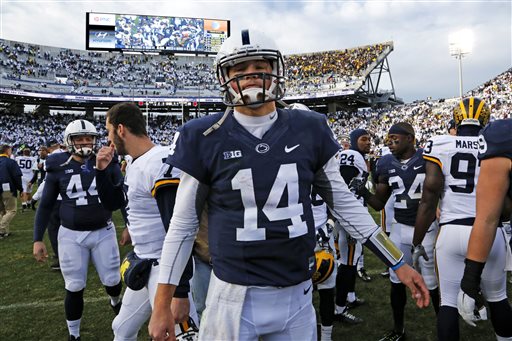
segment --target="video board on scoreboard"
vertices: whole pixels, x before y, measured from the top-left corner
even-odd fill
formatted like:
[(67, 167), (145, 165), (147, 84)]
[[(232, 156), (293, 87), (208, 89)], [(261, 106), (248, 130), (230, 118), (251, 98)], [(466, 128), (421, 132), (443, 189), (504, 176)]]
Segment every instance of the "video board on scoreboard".
[(178, 52), (213, 54), (217, 52), (225, 39), (229, 37), (230, 31), (230, 20), (197, 18), (171, 17), (141, 15), (98, 13), (87, 12), (86, 17), (86, 50), (105, 50), (162, 52), (163, 51), (180, 53)]

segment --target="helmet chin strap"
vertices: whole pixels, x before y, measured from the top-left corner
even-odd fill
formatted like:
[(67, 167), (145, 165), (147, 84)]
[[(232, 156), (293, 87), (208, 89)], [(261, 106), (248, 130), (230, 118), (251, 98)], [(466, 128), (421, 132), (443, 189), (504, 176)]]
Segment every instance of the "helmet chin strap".
[(88, 147), (81, 147), (77, 154), (83, 157), (87, 157), (93, 154), (93, 149)]
[(256, 108), (261, 106), (268, 97), (268, 93), (264, 95), (267, 98), (263, 98), (263, 92), (262, 88), (248, 88), (250, 89), (243, 90), (238, 93), (233, 100), (233, 103), (246, 105), (252, 108)]

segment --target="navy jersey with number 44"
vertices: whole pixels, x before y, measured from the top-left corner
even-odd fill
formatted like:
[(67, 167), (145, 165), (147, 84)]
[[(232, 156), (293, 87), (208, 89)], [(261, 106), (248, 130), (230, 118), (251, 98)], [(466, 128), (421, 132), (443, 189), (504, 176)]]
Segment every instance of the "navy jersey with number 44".
[[(68, 164), (65, 164), (71, 154), (68, 153), (51, 154), (46, 161), (46, 167), (47, 171), (46, 182), (40, 205), (44, 209), (36, 211), (36, 241), (39, 236), (37, 230), (41, 230), (45, 222), (48, 218), (46, 209), (52, 207), (58, 195), (62, 196), (60, 211), (61, 224), (69, 229), (82, 231), (95, 230), (106, 226), (111, 217), (111, 212), (103, 208), (96, 189), (96, 181), (95, 158), (91, 157), (83, 164), (72, 159)], [(119, 182), (122, 177), (117, 161), (108, 166), (112, 168), (112, 175), (118, 179), (113, 182)]]
[(170, 160), (172, 164), (209, 187), (208, 201), (209, 213), (209, 245), (214, 271), (217, 277), (227, 282), (244, 285), (277, 286), (288, 286), (297, 284), (311, 278), (314, 267), (315, 228), (311, 208), (310, 194), (315, 175), (340, 148), (327, 125), (324, 115), (308, 111), (278, 109), (278, 118), (269, 131), (260, 139), (251, 134), (230, 114), (220, 128), (205, 137), (202, 133), (219, 119), (219, 114), (204, 119), (192, 121), (185, 125), (175, 140), (175, 148), (171, 152)]
[(422, 188), (425, 177), (425, 161), (422, 157), (423, 149), (418, 149), (413, 156), (405, 163), (401, 163), (396, 157), (391, 154), (386, 155), (379, 159), (377, 163), (376, 175), (379, 180), (388, 183), (391, 189), (395, 199), (394, 206), (395, 220), (399, 223), (407, 225), (414, 226), (417, 212), (422, 193)]
[[(481, 132), (479, 138), (479, 153), (478, 158), (482, 160), (494, 157), (504, 157), (512, 160), (512, 119), (505, 119), (501, 120), (497, 120), (489, 123)], [(512, 198), (512, 171), (510, 177), (509, 197)]]

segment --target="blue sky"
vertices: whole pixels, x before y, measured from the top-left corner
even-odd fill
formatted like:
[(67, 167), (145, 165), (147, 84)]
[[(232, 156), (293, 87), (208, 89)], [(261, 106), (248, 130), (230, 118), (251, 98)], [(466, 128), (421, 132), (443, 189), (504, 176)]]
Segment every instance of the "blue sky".
[(0, 0), (0, 38), (45, 45), (85, 49), (85, 15), (87, 11), (230, 19), (233, 31), (245, 28), (256, 28), (272, 36), (285, 54), (342, 49), (392, 40), (395, 47), (389, 58), (391, 72), (397, 95), (407, 102), (428, 97), (443, 98), (458, 96), (458, 63), (448, 52), (448, 37), (452, 32), (465, 28), (473, 29), (474, 43), (473, 52), (463, 60), (464, 89), (469, 90), (505, 71), (512, 66), (512, 1), (314, 1), (100, 1), (59, 0), (55, 1)]

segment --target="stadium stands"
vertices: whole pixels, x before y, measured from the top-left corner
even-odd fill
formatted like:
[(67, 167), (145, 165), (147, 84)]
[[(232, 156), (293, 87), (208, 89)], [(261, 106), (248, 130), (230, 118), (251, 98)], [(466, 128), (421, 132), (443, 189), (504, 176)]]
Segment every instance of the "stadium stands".
[[(182, 97), (191, 95), (201, 97), (219, 97), (219, 91), (213, 67), (213, 58), (184, 55), (152, 55), (90, 52), (35, 45), (0, 39), (0, 67), (1, 87), (41, 93), (61, 93), (109, 96), (159, 96)], [(315, 96), (325, 91), (357, 89), (376, 65), (393, 50), (393, 42), (346, 49), (285, 56), (288, 81), (288, 93), (309, 96)], [(331, 125), (335, 133), (339, 136), (359, 127), (367, 128), (373, 134), (376, 153), (381, 148), (385, 134), (390, 126), (399, 121), (409, 121), (417, 132), (418, 145), (422, 145), (430, 136), (445, 133), (454, 103), (451, 99), (437, 101), (423, 101), (382, 109), (364, 109), (354, 112), (338, 111), (329, 115)], [(44, 127), (40, 116), (4, 113), (2, 117), (3, 124), (0, 128), (0, 141), (11, 144), (18, 148), (25, 145), (34, 148), (45, 143), (49, 136), (60, 139), (69, 118), (61, 115), (44, 116)], [(494, 119), (508, 117), (512, 112), (512, 68), (469, 92), (466, 94), (483, 98), (491, 107)], [(175, 117), (158, 116), (149, 118), (149, 132), (156, 143), (169, 144), (178, 125)], [(97, 128), (102, 133), (102, 126), (96, 117)]]
[[(119, 96), (131, 97), (141, 95), (178, 97), (189, 96), (218, 97), (218, 89), (212, 57), (131, 54), (91, 52), (36, 45), (0, 39), (0, 74), (2, 78), (2, 86), (35, 92)], [(327, 91), (359, 88), (367, 75), (380, 59), (392, 50), (392, 42), (382, 44), (370, 45), (343, 50), (291, 55), (285, 57), (288, 68), (288, 91), (290, 95)]]
[[(329, 115), (329, 120), (332, 128), (336, 135), (348, 134), (352, 130), (360, 127), (368, 129), (372, 133), (374, 140), (374, 152), (377, 153), (382, 146), (384, 138), (390, 126), (398, 121), (408, 121), (415, 128), (418, 145), (422, 146), (426, 140), (432, 136), (446, 133), (448, 122), (451, 117), (451, 111), (458, 98), (436, 101), (423, 101), (385, 109), (367, 109), (352, 113), (340, 111)], [(1, 117), (3, 123), (0, 127), (0, 142), (8, 143), (14, 146), (18, 151), (23, 146), (29, 146), (33, 150), (37, 150), (38, 145), (45, 144), (47, 138), (54, 137), (62, 141), (62, 133), (70, 118), (62, 115), (45, 116), (44, 120), (31, 114), (16, 115), (10, 114), (5, 114)], [(482, 98), (491, 106), (492, 116), (496, 119), (508, 117), (512, 112), (512, 68), (469, 92), (467, 94)], [(172, 137), (181, 122), (176, 122), (176, 117), (165, 116), (149, 117), (149, 132), (153, 141), (166, 145), (172, 141)], [(99, 117), (94, 120), (100, 134), (105, 137), (104, 125)]]

